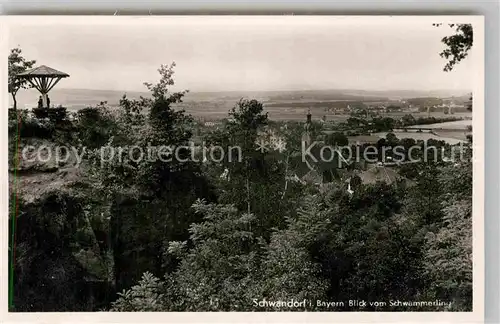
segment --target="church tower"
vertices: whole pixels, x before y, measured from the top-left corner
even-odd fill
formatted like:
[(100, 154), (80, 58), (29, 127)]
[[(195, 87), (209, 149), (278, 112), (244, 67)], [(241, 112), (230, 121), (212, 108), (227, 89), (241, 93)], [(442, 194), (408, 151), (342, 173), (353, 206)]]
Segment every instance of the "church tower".
[(306, 118), (306, 122), (304, 125), (304, 131), (302, 137), (302, 142), (305, 143), (306, 147), (307, 147), (311, 144), (312, 140), (311, 131), (311, 120), (312, 116), (309, 108)]

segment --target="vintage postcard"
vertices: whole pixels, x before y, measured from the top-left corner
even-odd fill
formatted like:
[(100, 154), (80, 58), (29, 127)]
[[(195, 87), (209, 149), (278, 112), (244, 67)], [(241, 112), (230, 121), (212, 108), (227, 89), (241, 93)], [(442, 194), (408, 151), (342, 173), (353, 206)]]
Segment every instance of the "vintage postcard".
[(483, 228), (484, 161), (484, 22), (481, 16), (134, 16), (12, 16), (1, 18), (2, 88), (4, 135), (1, 142), (5, 152), (2, 209), (6, 214), (2, 219), (2, 316), (7, 322), (26, 321), (187, 322), (296, 321), (325, 322), (410, 321), (478, 323), (483, 319), (484, 285)]

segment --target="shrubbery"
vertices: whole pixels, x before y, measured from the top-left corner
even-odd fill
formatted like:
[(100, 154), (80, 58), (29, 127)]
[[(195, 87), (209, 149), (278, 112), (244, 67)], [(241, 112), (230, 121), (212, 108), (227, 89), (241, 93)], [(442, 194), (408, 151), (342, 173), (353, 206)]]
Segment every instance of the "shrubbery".
[(51, 108), (33, 108), (33, 113), (36, 118), (43, 119), (47, 118), (53, 122), (56, 123), (65, 120), (67, 117), (67, 109), (64, 107), (55, 107)]
[(55, 130), (55, 126), (54, 122), (47, 118), (41, 119), (34, 117), (30, 114), (28, 110), (18, 110), (16, 114), (9, 114), (9, 136), (14, 136), (17, 134), (19, 134), (21, 138), (27, 138), (32, 137), (46, 139), (52, 138), (54, 134)]
[(100, 147), (107, 143), (114, 133), (116, 135), (118, 127), (115, 120), (106, 105), (106, 103), (102, 103), (95, 107), (89, 107), (79, 110), (76, 116), (76, 123), (75, 121), (79, 141), (80, 139), (82, 145), (91, 149)]

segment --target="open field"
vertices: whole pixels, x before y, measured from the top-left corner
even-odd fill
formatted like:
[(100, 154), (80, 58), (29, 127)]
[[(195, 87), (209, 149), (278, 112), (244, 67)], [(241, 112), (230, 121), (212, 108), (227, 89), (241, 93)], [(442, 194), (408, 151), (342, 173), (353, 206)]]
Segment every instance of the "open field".
[[(459, 130), (463, 129), (467, 129), (467, 126), (471, 126), (472, 124), (472, 119), (465, 119), (463, 120), (453, 121), (449, 122), (434, 124), (425, 125), (426, 128), (447, 129), (455, 129)], [(470, 113), (466, 113), (468, 114), (461, 114), (463, 115), (457, 114), (452, 116), (464, 117), (464, 118), (468, 117), (472, 118), (472, 114)], [(415, 126), (411, 126), (408, 128), (417, 128), (422, 125), (416, 125)]]
[[(461, 134), (442, 134), (422, 133), (418, 133), (410, 132), (412, 133), (397, 132), (392, 133), (399, 139), (411, 138), (417, 141), (421, 140), (424, 141), (431, 139), (443, 141), (451, 145), (455, 145), (461, 143), (459, 142), (466, 143), (467, 141), (465, 135)], [(386, 132), (372, 134), (381, 138), (385, 138), (388, 133)]]

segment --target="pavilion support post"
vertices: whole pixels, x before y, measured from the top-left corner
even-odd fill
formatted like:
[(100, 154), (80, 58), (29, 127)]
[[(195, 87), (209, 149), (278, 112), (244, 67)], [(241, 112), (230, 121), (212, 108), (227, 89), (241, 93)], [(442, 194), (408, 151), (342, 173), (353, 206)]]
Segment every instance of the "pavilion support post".
[(47, 95), (46, 93), (42, 93), (42, 99), (43, 105), (41, 106), (48, 108), (49, 108), (48, 105)]

